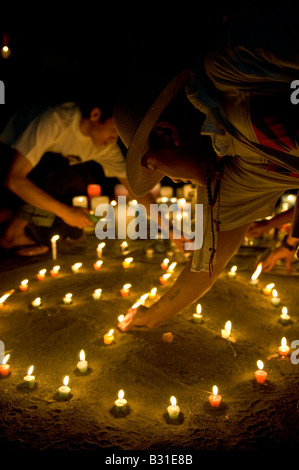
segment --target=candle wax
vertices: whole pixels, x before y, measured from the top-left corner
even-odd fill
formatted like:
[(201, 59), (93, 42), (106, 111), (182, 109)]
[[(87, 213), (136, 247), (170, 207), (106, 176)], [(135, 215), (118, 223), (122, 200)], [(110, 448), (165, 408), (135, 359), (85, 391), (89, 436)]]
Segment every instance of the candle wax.
[(170, 419), (177, 419), (180, 413), (180, 409), (178, 405), (169, 405), (167, 408), (168, 415)]
[(259, 370), (255, 371), (255, 377), (257, 382), (260, 383), (264, 383), (265, 381), (267, 376), (267, 372), (263, 370)]
[(117, 411), (121, 412), (126, 410), (127, 404), (127, 400), (123, 398), (122, 399), (118, 398), (119, 399), (115, 400), (115, 407)]
[(81, 360), (77, 363), (77, 367), (81, 373), (85, 373), (87, 371), (88, 367), (88, 362), (85, 360)]
[(106, 345), (110, 345), (114, 340), (114, 338), (113, 334), (109, 335), (110, 334), (105, 334), (104, 337), (104, 342)]
[(8, 364), (0, 364), (0, 375), (5, 376), (7, 376), (9, 374), (10, 370), (10, 365)]
[(59, 388), (58, 390), (60, 398), (67, 399), (69, 396), (71, 390), (70, 387), (64, 385), (60, 387)]
[(221, 402), (222, 398), (221, 396), (217, 394), (217, 395), (212, 394), (210, 395), (209, 396), (209, 401), (212, 407), (219, 407)]
[(24, 381), (25, 383), (28, 387), (29, 388), (33, 388), (35, 381), (35, 376), (31, 375), (27, 375), (24, 377)]

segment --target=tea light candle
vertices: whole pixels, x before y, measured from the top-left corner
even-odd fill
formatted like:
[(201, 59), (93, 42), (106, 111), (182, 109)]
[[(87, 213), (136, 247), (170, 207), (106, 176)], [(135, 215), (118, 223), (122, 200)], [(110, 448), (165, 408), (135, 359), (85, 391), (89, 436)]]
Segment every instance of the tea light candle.
[(173, 273), (175, 268), (177, 264), (177, 262), (175, 262), (171, 263), (171, 265), (167, 268), (167, 272), (171, 274)]
[(87, 371), (88, 367), (88, 363), (85, 359), (85, 354), (84, 350), (81, 350), (79, 356), (80, 360), (77, 364), (77, 367), (81, 373), (85, 373)]
[(163, 275), (159, 278), (159, 280), (162, 285), (165, 285), (171, 276), (171, 275), (172, 274), (168, 273)]
[(148, 295), (148, 296), (150, 299), (154, 299), (156, 297), (157, 293), (157, 288), (155, 287), (153, 288), (152, 288)]
[(265, 287), (263, 289), (263, 293), (268, 296), (270, 296), (275, 285), (276, 284), (272, 283), (270, 284), (269, 284)]
[(278, 298), (278, 294), (277, 290), (273, 289), (272, 292), (271, 304), (276, 307), (279, 306), (281, 301), (279, 297)]
[(282, 312), (280, 316), (280, 321), (283, 325), (287, 325), (290, 324), (290, 320), (291, 318), (289, 314), (288, 316), (288, 311), (287, 307), (283, 307), (282, 310)]
[(93, 294), (91, 295), (93, 295), (93, 299), (95, 300), (99, 300), (101, 296), (102, 292), (102, 289), (99, 288), (99, 289), (94, 290)]
[(99, 260), (95, 262), (94, 265), (94, 269), (98, 271), (99, 270), (100, 270), (103, 264), (103, 261), (101, 260)]
[(228, 273), (228, 278), (231, 279), (235, 279), (236, 277), (237, 266), (233, 266), (229, 272)]
[(98, 244), (97, 248), (96, 252), (97, 250), (97, 257), (100, 258), (102, 257), (103, 248), (105, 247), (105, 243), (103, 242), (99, 244)]
[(277, 349), (279, 350), (279, 354), (284, 357), (287, 356), (290, 350), (290, 348), (287, 344), (287, 341), (285, 337), (283, 337), (281, 341), (281, 346)]
[(28, 279), (24, 279), (26, 280), (21, 281), (19, 288), (20, 291), (24, 292), (28, 290), (28, 281), (29, 283)]
[(125, 316), (122, 314), (118, 316), (118, 322), (121, 322), (119, 323), (123, 322)]
[(81, 267), (82, 267), (82, 263), (81, 262), (77, 262), (79, 263), (76, 263), (71, 267), (73, 272), (76, 273), (78, 273)]
[(226, 338), (225, 339), (229, 338), (231, 331), (231, 321), (227, 321), (225, 325), (225, 328), (221, 330), (221, 334), (222, 338)]
[(202, 308), (201, 304), (198, 304), (196, 308), (196, 313), (193, 314), (193, 318), (194, 322), (202, 324), (203, 322), (203, 316), (201, 312), (202, 312)]
[(35, 308), (37, 308), (41, 306), (41, 299), (42, 298), (38, 297), (32, 301), (32, 306)]
[(267, 372), (263, 370), (264, 365), (262, 361), (260, 360), (257, 361), (258, 370), (256, 371), (255, 372), (255, 377), (257, 382), (260, 383), (264, 383), (265, 381), (267, 376)]
[(104, 335), (104, 342), (106, 345), (110, 345), (114, 340), (114, 334), (113, 336), (114, 330), (115, 329), (110, 329), (108, 333)]
[(7, 354), (4, 358), (1, 364), (0, 365), (0, 375), (3, 376), (7, 376), (9, 374), (10, 370), (10, 365), (8, 364), (7, 363), (10, 357), (10, 354)]
[(72, 293), (68, 293), (64, 296), (63, 301), (63, 303), (66, 305), (70, 305), (72, 302)]
[(51, 277), (55, 277), (54, 278), (58, 276), (60, 270), (60, 266), (54, 266), (50, 272)]
[(124, 285), (123, 286), (120, 291), (120, 292), (123, 297), (127, 297), (129, 295), (130, 291), (130, 288), (133, 286), (129, 283), (128, 283)]
[(67, 376), (65, 376), (63, 382), (63, 386), (60, 386), (58, 390), (59, 396), (59, 397), (63, 399), (67, 399), (69, 397), (71, 389), (70, 388), (68, 385), (69, 383), (69, 377)]
[(45, 279), (46, 271), (47, 271), (46, 269), (42, 269), (42, 271), (41, 269), (37, 275), (37, 279), (39, 280), (43, 280)]
[(251, 277), (250, 284), (253, 286), (257, 286), (258, 282), (258, 278), (262, 270), (262, 263), (259, 263), (255, 271)]
[(56, 235), (51, 238), (52, 255), (52, 259), (55, 260), (56, 260), (57, 256), (57, 240), (59, 239), (59, 235)]
[(166, 270), (169, 264), (169, 259), (167, 258), (165, 258), (161, 264), (161, 268), (164, 270)]
[(30, 366), (28, 370), (27, 374), (23, 379), (28, 388), (33, 388), (35, 381), (35, 377), (36, 376), (32, 375), (33, 369), (35, 367), (31, 366)]
[(180, 409), (178, 405), (177, 404), (176, 398), (173, 396), (171, 396), (170, 400), (171, 406), (170, 404), (167, 408), (168, 415), (170, 419), (177, 419), (180, 413)]
[(215, 386), (213, 386), (213, 392), (210, 396), (209, 394), (209, 401), (212, 407), (219, 407), (222, 399), (221, 395), (218, 394), (218, 388), (215, 384)]
[(126, 252), (128, 247), (128, 243), (125, 241), (123, 241), (120, 245), (120, 246), (122, 253), (125, 253)]
[(124, 391), (122, 390), (120, 390), (118, 394), (118, 398), (115, 402), (115, 407), (118, 412), (122, 412), (126, 410), (127, 405), (127, 401), (128, 400), (124, 399)]
[(125, 268), (129, 268), (131, 265), (133, 261), (133, 258), (132, 257), (128, 257), (130, 258), (126, 258), (122, 263), (122, 266)]
[(87, 187), (87, 194), (89, 199), (91, 199), (93, 197), (101, 196), (102, 189), (100, 185), (96, 184), (88, 184)]

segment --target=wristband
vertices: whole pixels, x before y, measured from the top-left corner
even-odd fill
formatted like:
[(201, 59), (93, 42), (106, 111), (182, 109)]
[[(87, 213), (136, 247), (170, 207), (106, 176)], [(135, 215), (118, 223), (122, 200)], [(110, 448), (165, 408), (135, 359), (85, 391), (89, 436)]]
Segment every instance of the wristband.
[(290, 245), (287, 241), (288, 234), (286, 234), (283, 239), (281, 243), (281, 246), (289, 250), (290, 251), (295, 251), (297, 249), (298, 245), (298, 243), (297, 243), (294, 245)]

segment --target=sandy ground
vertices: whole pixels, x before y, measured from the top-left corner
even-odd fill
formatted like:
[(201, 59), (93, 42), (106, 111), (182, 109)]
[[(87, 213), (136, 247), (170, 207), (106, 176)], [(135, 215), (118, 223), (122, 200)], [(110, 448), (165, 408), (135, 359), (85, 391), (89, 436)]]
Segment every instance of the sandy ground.
[[(257, 287), (251, 287), (249, 280), (264, 247), (242, 247), (229, 265), (238, 264), (237, 278), (231, 281), (224, 272), (209, 293), (201, 300), (204, 324), (195, 324), (192, 319), (196, 304), (159, 328), (152, 330), (141, 328), (122, 333), (116, 328), (118, 315), (124, 313), (140, 296), (156, 285), (160, 296), (168, 287), (159, 285), (160, 263), (166, 255), (166, 248), (158, 243), (153, 258), (146, 258), (146, 241), (129, 242), (130, 255), (134, 257), (134, 265), (128, 270), (123, 269), (119, 241), (107, 241), (103, 253), (103, 265), (100, 271), (93, 270), (98, 240), (90, 233), (81, 245), (63, 249), (58, 246), (58, 259), (54, 263), (49, 254), (27, 259), (12, 257), (1, 262), (1, 293), (15, 288), (0, 313), (0, 339), (4, 342), (6, 353), (10, 353), (10, 375), (0, 378), (0, 448), (11, 450), (102, 450), (109, 452), (136, 450), (196, 452), (201, 450), (210, 451), (295, 449), (299, 442), (299, 392), (298, 387), (299, 365), (291, 363), (290, 356), (282, 359), (278, 354), (281, 338), (286, 336), (288, 344), (299, 338), (298, 307), (298, 274), (296, 264), (292, 276), (285, 276), (281, 268), (270, 274), (261, 274)], [(261, 288), (273, 281), (283, 302), (288, 308), (293, 324), (284, 327), (279, 321), (281, 308), (274, 308)], [(124, 389), (129, 411), (124, 417), (115, 414), (114, 403), (120, 389)], [(176, 397), (181, 413), (177, 421), (169, 421), (167, 409), (171, 395)], [(59, 398), (57, 391), (66, 375), (70, 378), (71, 397), (65, 401)], [(254, 375), (259, 358), (268, 374), (265, 384), (257, 384)], [(214, 384), (223, 398), (219, 408), (211, 408), (208, 398)], [(76, 367), (81, 348), (85, 351), (89, 368), (83, 376)], [(30, 365), (34, 365), (35, 385), (32, 390), (26, 388), (23, 379)], [(232, 322), (231, 340), (222, 339), (220, 332), (228, 319)], [(130, 297), (124, 298), (119, 294), (123, 283), (132, 283)], [(115, 328), (113, 344), (105, 346), (103, 337), (111, 328)], [(17, 287), (24, 278), (30, 279), (28, 292), (20, 292)], [(61, 267), (58, 278), (52, 278), (48, 273), (55, 263)], [(62, 298), (68, 292), (73, 293), (73, 304), (63, 305)], [(79, 273), (75, 275), (70, 268), (75, 261), (84, 263)], [(92, 297), (92, 291), (102, 287), (102, 298), (96, 302)], [(38, 281), (35, 274), (45, 267), (48, 271), (44, 280)], [(171, 332), (174, 340), (169, 344), (161, 339), (164, 332)], [(42, 306), (37, 309), (32, 308), (31, 301), (41, 296)], [(174, 277), (178, 275), (184, 264), (178, 263)]]

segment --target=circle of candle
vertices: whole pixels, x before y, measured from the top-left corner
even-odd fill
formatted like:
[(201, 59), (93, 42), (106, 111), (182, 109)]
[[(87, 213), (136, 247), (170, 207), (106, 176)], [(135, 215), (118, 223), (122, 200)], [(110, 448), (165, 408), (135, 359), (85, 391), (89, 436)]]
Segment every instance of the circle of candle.
[(63, 303), (66, 305), (70, 305), (72, 302), (72, 295), (71, 293), (67, 293), (64, 297), (63, 299)]
[(271, 304), (276, 307), (279, 306), (281, 301), (279, 297), (278, 296), (277, 290), (273, 289), (272, 292)]
[(287, 325), (290, 324), (290, 318), (292, 318), (288, 315), (288, 311), (287, 307), (283, 307), (282, 310), (282, 312), (280, 316), (280, 321), (283, 325)]
[(114, 330), (115, 329), (110, 329), (108, 333), (104, 335), (104, 342), (106, 345), (110, 345), (114, 340), (114, 334), (113, 336)]
[(99, 260), (95, 262), (94, 265), (94, 269), (96, 270), (100, 270), (102, 266), (103, 262), (102, 260)]
[(101, 243), (97, 246), (97, 257), (100, 258), (102, 257), (102, 253), (104, 246), (105, 248), (105, 243), (103, 242)]
[(229, 321), (227, 321), (225, 325), (225, 328), (221, 330), (221, 335), (222, 337), (227, 339), (228, 338), (229, 338), (231, 331), (231, 322)]
[(121, 295), (124, 297), (128, 296), (130, 292), (130, 288), (132, 287), (131, 284), (128, 283), (124, 285), (123, 286), (120, 291)]
[(264, 365), (262, 361), (260, 360), (257, 361), (258, 370), (256, 371), (255, 372), (255, 377), (257, 382), (260, 383), (264, 383), (265, 381), (267, 376), (267, 372), (263, 370)]
[(263, 289), (263, 293), (268, 296), (270, 296), (275, 285), (276, 284), (272, 283), (270, 284), (269, 284), (265, 287)]
[(132, 257), (128, 257), (130, 258), (126, 258), (122, 263), (122, 266), (125, 268), (129, 268), (131, 265), (133, 261), (133, 258)]
[(40, 280), (44, 280), (45, 276), (47, 270), (46, 269), (42, 269), (42, 271), (41, 269), (37, 275), (37, 279)]
[(164, 270), (166, 270), (169, 264), (169, 259), (167, 258), (165, 258), (161, 264), (161, 268)]
[(35, 377), (36, 376), (32, 375), (33, 370), (33, 366), (30, 366), (28, 370), (27, 374), (24, 378), (24, 382), (25, 382), (28, 388), (33, 388), (35, 381)]
[(81, 267), (82, 267), (82, 263), (81, 262), (77, 262), (79, 263), (74, 263), (76, 264), (72, 265), (72, 270), (74, 273), (78, 273)]
[(60, 269), (60, 266), (54, 266), (50, 272), (50, 275), (53, 277), (57, 277), (59, 273)]
[(209, 401), (212, 407), (219, 407), (222, 399), (221, 395), (218, 394), (218, 387), (215, 385), (212, 390), (213, 390), (213, 392), (210, 396), (209, 394)]
[(250, 284), (253, 286), (257, 286), (258, 282), (258, 278), (262, 270), (262, 263), (259, 263), (255, 271), (251, 277)]
[(22, 281), (21, 282), (19, 287), (20, 291), (24, 292), (28, 290), (28, 281), (29, 283), (28, 279), (26, 279)]
[(127, 401), (128, 400), (124, 399), (124, 391), (122, 390), (120, 390), (118, 394), (118, 398), (115, 402), (115, 407), (118, 412), (122, 412), (126, 410), (127, 405)]
[(88, 367), (88, 363), (85, 359), (85, 354), (84, 350), (81, 350), (79, 356), (80, 360), (77, 364), (77, 367), (81, 373), (85, 373), (87, 371)]
[(287, 356), (290, 350), (290, 348), (287, 344), (287, 341), (285, 337), (283, 337), (281, 341), (281, 346), (277, 349), (279, 350), (279, 354), (284, 357)]
[(70, 388), (68, 385), (69, 381), (69, 377), (67, 376), (66, 375), (63, 381), (63, 386), (59, 387), (58, 391), (60, 398), (65, 399), (66, 399), (69, 397), (71, 389)]
[(227, 274), (229, 279), (235, 279), (236, 277), (237, 266), (233, 266), (229, 272)]
[(59, 239), (59, 235), (54, 235), (51, 239), (52, 255), (52, 259), (55, 260), (56, 260), (57, 256), (57, 240)]
[(99, 300), (101, 296), (102, 292), (102, 289), (99, 288), (99, 289), (94, 290), (93, 294), (91, 295), (93, 295), (93, 299), (95, 300)]
[(194, 322), (199, 323), (203, 323), (203, 316), (201, 312), (202, 312), (202, 308), (201, 304), (198, 304), (196, 308), (196, 313), (193, 314), (193, 318)]
[(42, 298), (38, 297), (32, 301), (32, 306), (36, 308), (40, 307), (41, 305), (41, 299)]
[(159, 280), (162, 285), (165, 285), (171, 276), (171, 275), (172, 274), (168, 273), (163, 275), (159, 278)]
[(150, 299), (154, 299), (156, 297), (157, 293), (157, 288), (155, 287), (153, 288), (152, 288), (148, 295), (148, 296)]
[(170, 419), (177, 419), (180, 413), (180, 409), (178, 405), (177, 404), (176, 398), (173, 396), (171, 396), (170, 400), (171, 406), (170, 404), (167, 408), (168, 415)]
[(1, 364), (0, 365), (0, 375), (5, 376), (7, 376), (9, 374), (10, 370), (10, 365), (6, 363), (10, 357), (10, 354), (7, 354), (4, 358)]

